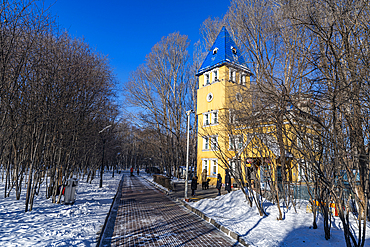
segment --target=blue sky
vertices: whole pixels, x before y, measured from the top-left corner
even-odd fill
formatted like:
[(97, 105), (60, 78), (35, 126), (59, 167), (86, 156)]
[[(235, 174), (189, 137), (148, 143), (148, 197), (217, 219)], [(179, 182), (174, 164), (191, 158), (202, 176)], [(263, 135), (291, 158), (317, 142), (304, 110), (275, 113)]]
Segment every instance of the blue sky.
[(226, 0), (216, 0), (212, 1), (196, 0), (179, 1), (173, 0), (133, 0), (129, 1), (123, 0), (59, 0), (55, 2), (54, 0), (45, 0), (45, 6), (53, 4), (50, 11), (53, 15), (57, 16), (57, 20), (61, 28), (66, 29), (72, 36), (77, 37), (84, 38), (87, 43), (97, 51), (102, 53), (108, 55), (115, 74), (121, 85), (127, 80), (130, 72), (136, 69), (138, 65), (144, 63), (145, 57), (150, 52), (152, 47), (164, 36), (177, 31), (184, 35), (188, 35), (192, 45), (200, 38), (199, 29), (203, 21), (210, 16), (222, 18), (227, 11), (230, 1)]

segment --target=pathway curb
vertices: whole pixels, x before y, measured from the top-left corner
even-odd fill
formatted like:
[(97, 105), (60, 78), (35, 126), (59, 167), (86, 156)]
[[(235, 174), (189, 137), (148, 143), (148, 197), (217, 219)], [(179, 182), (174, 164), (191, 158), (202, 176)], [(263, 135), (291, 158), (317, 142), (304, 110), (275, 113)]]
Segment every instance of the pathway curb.
[(247, 243), (245, 241), (241, 236), (225, 227), (216, 222), (216, 220), (209, 217), (199, 210), (193, 207), (186, 202), (182, 199), (176, 198), (168, 194), (168, 192), (159, 186), (155, 183), (149, 180), (142, 176), (141, 177), (163, 192), (170, 198), (174, 201), (179, 203), (186, 208), (196, 214), (201, 218), (208, 222), (227, 235), (232, 238), (236, 240), (241, 244), (247, 247), (251, 246)]
[(104, 223), (104, 224), (101, 229), (100, 232), (98, 232), (99, 235), (96, 242), (96, 247), (99, 247), (103, 239), (103, 234), (104, 236), (105, 229), (109, 220), (112, 210), (116, 201), (117, 201), (117, 197), (120, 197), (121, 190), (123, 182), (124, 176), (124, 174), (123, 173), (120, 181), (121, 182), (119, 182), (117, 190), (115, 195), (112, 199), (112, 203), (110, 207), (110, 209), (106, 216)]

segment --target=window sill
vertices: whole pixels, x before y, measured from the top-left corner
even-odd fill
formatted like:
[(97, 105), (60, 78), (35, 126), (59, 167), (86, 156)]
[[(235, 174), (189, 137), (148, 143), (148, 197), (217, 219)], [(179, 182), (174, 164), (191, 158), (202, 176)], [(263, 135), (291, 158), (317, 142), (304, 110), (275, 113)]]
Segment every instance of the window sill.
[(203, 83), (203, 87), (205, 87), (211, 85), (220, 81), (221, 80), (216, 80), (210, 83), (204, 84)]
[(215, 123), (213, 124), (203, 125), (203, 127), (207, 127), (219, 125), (219, 123)]

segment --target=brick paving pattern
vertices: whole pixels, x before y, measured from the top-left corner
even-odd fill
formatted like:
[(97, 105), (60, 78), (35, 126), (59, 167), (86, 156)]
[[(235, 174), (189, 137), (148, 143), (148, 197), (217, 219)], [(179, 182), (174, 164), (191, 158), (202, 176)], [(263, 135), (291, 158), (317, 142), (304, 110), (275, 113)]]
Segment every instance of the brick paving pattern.
[(237, 242), (226, 235), (207, 222), (170, 199), (162, 192), (158, 190), (146, 181), (135, 176), (125, 176), (119, 206), (115, 223), (113, 235), (111, 239), (111, 246), (198, 246), (210, 246), (214, 247), (219, 246), (223, 247), (232, 246), (241, 246)]

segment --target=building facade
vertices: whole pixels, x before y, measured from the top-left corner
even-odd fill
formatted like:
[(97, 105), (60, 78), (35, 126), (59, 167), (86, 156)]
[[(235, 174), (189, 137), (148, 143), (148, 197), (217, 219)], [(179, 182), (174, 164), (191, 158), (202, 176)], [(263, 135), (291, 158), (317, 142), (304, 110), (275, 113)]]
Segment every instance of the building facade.
[(246, 67), (245, 62), (238, 48), (225, 27), (223, 27), (215, 41), (197, 74), (198, 78), (197, 103), (198, 128), (197, 173), (199, 179), (202, 171), (206, 169), (211, 184), (215, 184), (218, 172), (224, 179), (225, 175), (225, 166), (221, 164), (226, 161), (218, 150), (228, 150), (232, 153), (234, 149), (234, 145), (241, 145), (242, 141), (239, 136), (231, 136), (227, 129), (227, 124), (232, 118), (232, 109), (238, 104), (245, 104), (249, 101), (243, 98), (243, 91), (249, 88), (251, 71)]
[[(225, 176), (225, 168), (230, 169), (232, 174), (241, 173), (243, 178), (250, 183), (253, 177), (263, 183), (265, 173), (270, 178), (278, 180), (285, 175), (285, 181), (298, 182), (302, 180), (302, 165), (305, 161), (301, 157), (300, 146), (309, 137), (299, 138), (294, 133), (298, 126), (309, 127), (306, 122), (296, 123), (295, 127), (289, 119), (283, 119), (284, 137), (284, 149), (279, 146), (276, 135), (276, 125), (265, 120), (252, 127), (245, 122), (238, 125), (238, 115), (233, 112), (244, 112), (250, 110), (252, 102), (250, 95), (250, 78), (252, 74), (248, 68), (241, 53), (224, 26), (220, 32), (198, 72), (197, 109), (198, 122), (197, 153), (197, 175), (200, 181), (202, 171), (205, 169), (212, 185), (216, 184), (217, 175), (219, 172), (224, 180)], [(311, 126), (307, 132), (312, 140), (317, 137), (313, 137), (315, 127)], [(281, 160), (280, 150), (284, 150), (285, 162)], [(310, 141), (308, 145), (317, 146), (314, 142)], [(315, 147), (318, 152), (320, 147)]]

